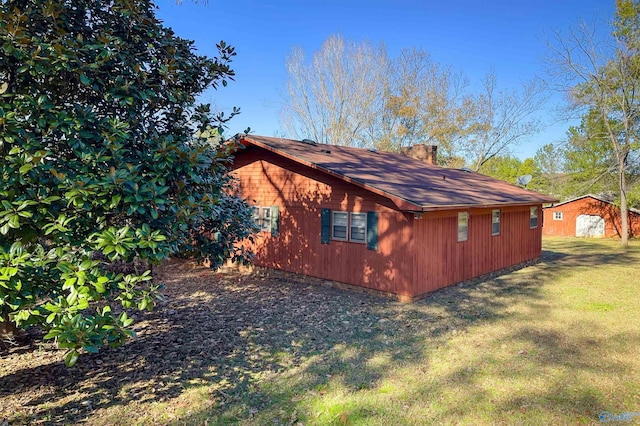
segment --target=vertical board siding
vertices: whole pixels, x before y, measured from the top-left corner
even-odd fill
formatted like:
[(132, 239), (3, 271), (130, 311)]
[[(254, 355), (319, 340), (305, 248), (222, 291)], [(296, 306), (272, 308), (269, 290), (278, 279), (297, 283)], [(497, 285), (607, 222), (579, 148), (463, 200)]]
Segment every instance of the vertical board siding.
[(484, 274), (541, 257), (541, 227), (529, 229), (529, 206), (525, 207), (501, 209), (501, 229), (499, 235), (493, 236), (491, 232), (491, 210), (471, 209), (469, 221), (469, 237), (467, 241), (457, 243), (457, 211), (430, 215), (426, 214), (420, 219), (414, 221), (414, 237), (415, 241), (414, 268), (415, 294), (419, 295)]
[[(239, 177), (242, 194), (252, 204), (260, 206), (280, 206), (279, 236), (274, 237), (264, 232), (259, 233), (253, 244), (246, 242), (256, 253), (255, 263), (260, 266), (279, 269), (406, 296), (413, 296), (413, 257), (406, 254), (412, 252), (412, 225), (413, 217), (398, 211), (388, 199), (371, 193), (356, 186), (258, 148), (252, 148), (240, 154), (234, 162), (234, 174)], [(368, 249), (367, 244), (330, 240), (329, 244), (322, 244), (322, 209), (355, 212), (378, 212), (378, 250)]]
[[(578, 216), (582, 214), (599, 216), (605, 219), (605, 237), (619, 237), (621, 234), (621, 218), (620, 209), (616, 206), (612, 204), (603, 202), (591, 197), (585, 197), (558, 206), (548, 207), (543, 210), (544, 224), (543, 231), (543, 235), (550, 236), (576, 236), (576, 223)], [(629, 237), (636, 237), (640, 236), (640, 214), (629, 212)], [(562, 212), (563, 216), (562, 220), (553, 220), (554, 212)]]
[[(239, 179), (243, 196), (254, 206), (279, 206), (279, 231), (277, 237), (262, 231), (250, 246), (256, 254), (255, 263), (260, 266), (268, 267), (397, 294), (401, 296), (415, 297), (461, 281), (540, 257), (542, 213), (537, 228), (529, 229), (529, 206), (501, 208), (501, 233), (495, 237), (491, 235), (491, 209), (477, 209), (424, 213), (420, 219), (415, 219), (413, 214), (400, 212), (390, 200), (339, 179), (257, 147), (251, 147), (239, 154), (234, 162), (234, 173)], [(323, 243), (322, 209), (352, 212), (376, 212), (378, 233), (377, 250), (371, 250), (372, 244), (328, 240), (330, 244)], [(464, 242), (457, 242), (457, 211), (469, 211), (469, 239)]]

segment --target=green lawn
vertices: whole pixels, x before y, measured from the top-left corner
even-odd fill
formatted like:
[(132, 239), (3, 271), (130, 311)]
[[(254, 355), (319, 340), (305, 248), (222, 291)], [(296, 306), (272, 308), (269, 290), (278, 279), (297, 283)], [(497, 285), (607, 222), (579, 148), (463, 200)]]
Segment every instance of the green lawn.
[[(209, 419), (222, 423), (243, 419), (245, 423), (273, 424), (274, 419), (282, 423), (387, 425), (392, 424), (555, 424), (598, 423), (602, 410), (615, 414), (640, 411), (640, 247), (636, 240), (628, 251), (623, 251), (615, 240), (550, 239), (544, 241), (545, 261), (540, 264), (486, 281), (445, 290), (417, 304), (387, 306), (375, 333), (369, 335), (365, 333), (306, 360), (299, 366), (259, 381), (252, 392), (220, 413), (199, 413), (192, 419)], [(263, 410), (250, 410), (255, 394), (272, 402)]]
[[(5, 415), (10, 423), (167, 424), (326, 424), (375, 425), (430, 424), (541, 424), (597, 424), (602, 411), (615, 415), (640, 412), (640, 241), (633, 241), (630, 249), (622, 250), (616, 240), (545, 239), (542, 263), (493, 278), (445, 289), (417, 303), (408, 304), (281, 279), (262, 277), (222, 277), (197, 269), (188, 278), (178, 274), (167, 285), (180, 291), (169, 295), (169, 303), (140, 324), (139, 337), (126, 347), (84, 358), (69, 373), (50, 352), (22, 352), (9, 356), (0, 371), (0, 383), (22, 382), (23, 392), (0, 396), (0, 425)], [(165, 321), (168, 314), (186, 321)]]

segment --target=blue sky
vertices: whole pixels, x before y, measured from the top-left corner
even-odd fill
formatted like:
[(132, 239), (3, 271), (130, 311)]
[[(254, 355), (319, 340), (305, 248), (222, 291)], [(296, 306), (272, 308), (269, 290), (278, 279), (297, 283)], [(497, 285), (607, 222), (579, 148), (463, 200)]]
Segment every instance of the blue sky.
[[(500, 87), (504, 89), (514, 88), (535, 75), (545, 78), (545, 43), (552, 29), (562, 30), (582, 19), (590, 21), (597, 17), (612, 18), (615, 0), (505, 0), (493, 1), (449, 0), (406, 0), (384, 1), (374, 0), (304, 1), (209, 0), (207, 4), (195, 4), (187, 0), (178, 5), (174, 0), (159, 0), (157, 16), (179, 36), (195, 40), (199, 53), (214, 57), (216, 53), (215, 44), (222, 40), (235, 47), (237, 54), (232, 64), (237, 78), (229, 86), (205, 93), (201, 101), (213, 103), (224, 112), (237, 105), (243, 112), (229, 123), (228, 136), (250, 127), (255, 134), (273, 136), (280, 132), (279, 114), (283, 90), (286, 80), (285, 60), (293, 46), (301, 46), (309, 55), (318, 49), (326, 38), (333, 34), (339, 34), (348, 39), (385, 43), (391, 56), (403, 48), (418, 47), (428, 51), (434, 60), (464, 72), (472, 83), (478, 83), (491, 67), (495, 69)], [(539, 146), (562, 139), (570, 123), (557, 121), (551, 110), (562, 98), (556, 93), (541, 117), (548, 125), (546, 130), (514, 149), (514, 154), (522, 158), (534, 155)]]

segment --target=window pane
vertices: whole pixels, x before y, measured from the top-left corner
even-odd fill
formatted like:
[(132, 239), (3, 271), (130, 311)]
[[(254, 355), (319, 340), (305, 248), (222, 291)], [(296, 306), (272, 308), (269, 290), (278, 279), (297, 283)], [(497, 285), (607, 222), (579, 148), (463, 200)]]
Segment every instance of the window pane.
[(352, 213), (351, 216), (352, 223), (350, 225), (358, 227), (362, 227), (366, 226), (366, 214), (360, 213)]
[(348, 212), (333, 212), (332, 217), (333, 221), (332, 226), (332, 238), (339, 240), (347, 240), (348, 238), (347, 230), (348, 226)]
[(269, 207), (263, 207), (262, 210), (262, 229), (266, 231), (271, 231), (271, 208)]
[(350, 239), (355, 242), (360, 242), (364, 243), (366, 240), (366, 213), (351, 213), (351, 218)]
[(348, 213), (344, 212), (333, 212), (333, 223), (334, 225), (347, 226), (348, 222)]
[(352, 227), (351, 230), (351, 240), (359, 242), (364, 242), (366, 233), (364, 228), (356, 228)]
[(500, 217), (501, 213), (500, 210), (493, 210), (492, 213), (492, 235), (499, 235), (500, 233)]
[(538, 224), (538, 207), (536, 206), (534, 207), (530, 207), (530, 228), (537, 228)]
[(468, 213), (466, 212), (461, 212), (459, 213), (458, 214), (458, 241), (467, 241), (468, 237)]
[(333, 237), (336, 239), (341, 239), (346, 240), (347, 238), (347, 228), (348, 227), (344, 226), (337, 225), (333, 227)]

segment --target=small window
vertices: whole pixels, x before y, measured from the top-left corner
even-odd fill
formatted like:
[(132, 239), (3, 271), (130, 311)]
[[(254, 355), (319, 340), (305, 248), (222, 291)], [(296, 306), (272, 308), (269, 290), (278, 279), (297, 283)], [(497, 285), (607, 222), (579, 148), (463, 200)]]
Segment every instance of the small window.
[(538, 226), (538, 208), (539, 207), (535, 206), (534, 207), (530, 207), (530, 227), (531, 229), (539, 227)]
[(458, 242), (467, 241), (468, 239), (468, 233), (469, 213), (467, 212), (458, 212)]
[(553, 220), (557, 220), (559, 221), (563, 220), (563, 213), (559, 211), (557, 211), (553, 213)]
[(334, 211), (332, 216), (332, 239), (337, 240), (347, 241), (348, 239), (347, 231), (348, 227), (348, 216), (349, 216), (347, 212), (338, 212)]
[(275, 235), (278, 233), (278, 225), (279, 219), (278, 208), (274, 206), (272, 207), (251, 206), (250, 208), (251, 212), (251, 218), (254, 224), (258, 228), (258, 232), (269, 232)]
[(261, 230), (269, 232), (271, 231), (271, 207), (262, 207), (261, 228)]
[(350, 216), (351, 221), (350, 226), (350, 240), (354, 242), (365, 243), (366, 241), (366, 231), (367, 217), (366, 213), (351, 213)]
[(500, 210), (492, 210), (492, 235), (496, 236), (500, 234), (500, 218), (501, 214)]

